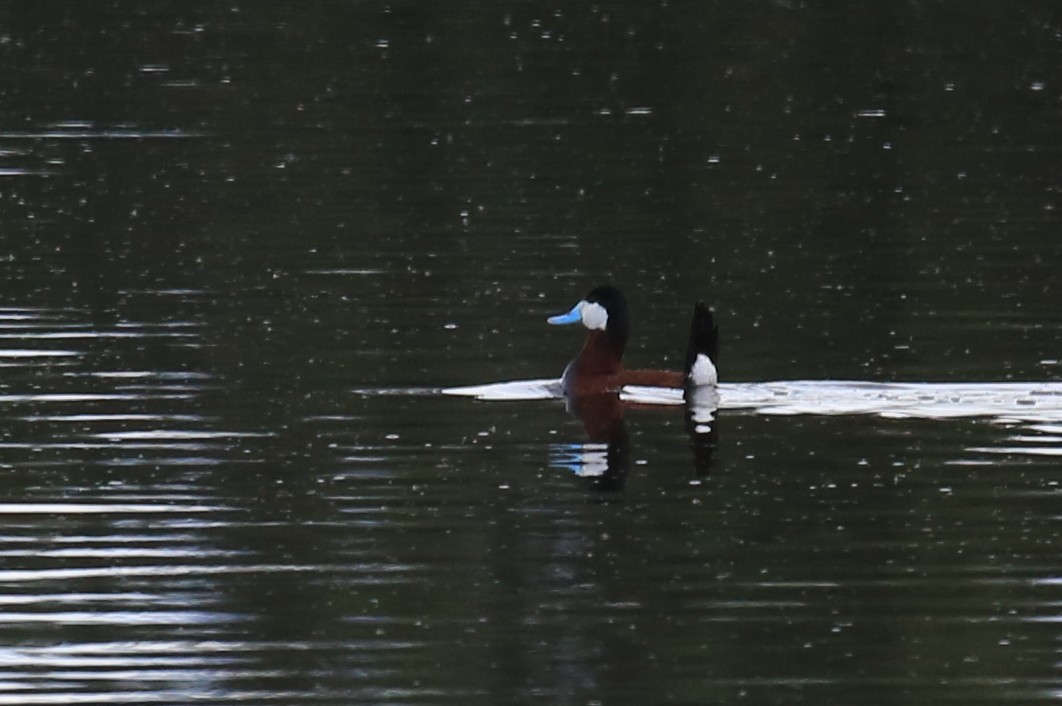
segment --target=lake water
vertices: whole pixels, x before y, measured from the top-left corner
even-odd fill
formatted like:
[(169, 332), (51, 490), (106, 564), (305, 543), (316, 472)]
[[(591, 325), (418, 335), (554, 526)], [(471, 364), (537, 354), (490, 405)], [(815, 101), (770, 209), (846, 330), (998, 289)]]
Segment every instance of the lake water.
[[(1062, 313), (1060, 13), (1056, 4), (870, 2), (853, 9), (820, 2), (487, 4), (457, 3), (134, 3), (0, 4), (0, 704), (243, 703), (632, 703), (1030, 703), (1062, 700)], [(713, 305), (722, 330), (720, 407), (702, 413), (648, 395), (573, 409), (528, 381), (553, 381), (578, 349), (582, 334), (544, 324), (604, 280), (626, 291), (634, 324), (627, 362), (640, 367), (680, 367), (692, 302)], [(520, 400), (443, 395), (441, 391), (516, 380)]]

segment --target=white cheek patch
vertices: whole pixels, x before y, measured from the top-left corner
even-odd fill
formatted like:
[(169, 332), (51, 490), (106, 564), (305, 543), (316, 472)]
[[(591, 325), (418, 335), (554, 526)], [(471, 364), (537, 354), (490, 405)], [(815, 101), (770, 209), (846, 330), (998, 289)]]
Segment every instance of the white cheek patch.
[(717, 370), (715, 366), (707, 355), (702, 353), (697, 355), (689, 374), (689, 380), (692, 385), (696, 387), (717, 385)]
[(585, 302), (584, 300), (580, 311), (582, 323), (587, 328), (593, 330), (605, 330), (607, 325), (608, 318), (608, 314), (605, 308), (594, 302)]

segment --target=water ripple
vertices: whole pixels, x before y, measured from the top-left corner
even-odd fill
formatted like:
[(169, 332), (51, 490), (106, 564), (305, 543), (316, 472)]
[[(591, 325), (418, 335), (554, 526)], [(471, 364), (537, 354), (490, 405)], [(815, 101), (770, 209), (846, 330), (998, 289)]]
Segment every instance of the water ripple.
[(73, 357), (83, 355), (82, 351), (62, 350), (28, 349), (0, 349), (0, 358), (36, 358), (59, 357)]
[(219, 507), (202, 505), (133, 504), (113, 503), (68, 502), (46, 503), (9, 503), (0, 503), (0, 515), (22, 515), (45, 514), (50, 516), (58, 514), (119, 514), (196, 513), (217, 511)]

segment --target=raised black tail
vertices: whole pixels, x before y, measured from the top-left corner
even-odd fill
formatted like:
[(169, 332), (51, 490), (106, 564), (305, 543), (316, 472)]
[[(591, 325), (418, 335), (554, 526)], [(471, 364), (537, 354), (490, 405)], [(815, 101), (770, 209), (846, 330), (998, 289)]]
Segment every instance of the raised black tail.
[(717, 369), (718, 365), (718, 342), (719, 334), (713, 311), (702, 302), (698, 302), (695, 306), (690, 331), (688, 346), (683, 371), (688, 380), (699, 355), (706, 355), (710, 360), (713, 367)]

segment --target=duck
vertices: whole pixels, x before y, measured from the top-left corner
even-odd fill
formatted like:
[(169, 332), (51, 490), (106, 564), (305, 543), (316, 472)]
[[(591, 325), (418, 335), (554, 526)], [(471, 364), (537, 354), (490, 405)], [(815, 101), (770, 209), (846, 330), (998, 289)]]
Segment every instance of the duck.
[(567, 325), (581, 323), (588, 332), (581, 351), (565, 368), (561, 381), (562, 392), (568, 398), (619, 392), (624, 386), (633, 385), (684, 389), (687, 399), (699, 390), (714, 389), (718, 381), (718, 330), (713, 311), (702, 302), (695, 303), (683, 371), (628, 369), (623, 366), (623, 356), (630, 333), (630, 317), (626, 299), (617, 287), (607, 284), (594, 288), (566, 313), (548, 317), (547, 322), (552, 325)]

